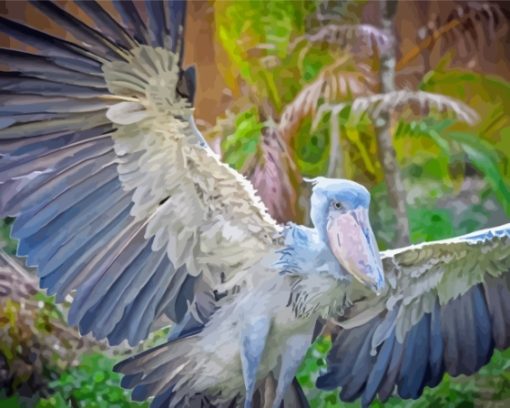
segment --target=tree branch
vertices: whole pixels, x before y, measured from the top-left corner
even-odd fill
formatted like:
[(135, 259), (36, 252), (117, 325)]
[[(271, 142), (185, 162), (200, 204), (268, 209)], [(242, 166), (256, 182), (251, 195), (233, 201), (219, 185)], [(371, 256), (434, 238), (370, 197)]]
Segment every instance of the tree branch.
[[(372, 118), (375, 125), (379, 158), (384, 171), (384, 177), (387, 185), (390, 203), (395, 212), (396, 218), (396, 246), (402, 246), (409, 244), (409, 227), (406, 208), (406, 196), (400, 171), (397, 164), (396, 155), (392, 142), (391, 127), (391, 112), (388, 110), (383, 110), (378, 116)], [(381, 87), (381, 92), (386, 93), (395, 91), (396, 42), (394, 30), (394, 19), (398, 4), (396, 0), (380, 0), (381, 14), (381, 23), (383, 32), (387, 37), (390, 45), (381, 51), (381, 67), (380, 71)]]

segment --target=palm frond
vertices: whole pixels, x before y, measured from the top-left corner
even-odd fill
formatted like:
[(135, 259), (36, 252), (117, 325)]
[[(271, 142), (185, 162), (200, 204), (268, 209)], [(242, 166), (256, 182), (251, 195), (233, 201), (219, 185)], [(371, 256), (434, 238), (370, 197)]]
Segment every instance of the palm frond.
[(387, 35), (378, 28), (369, 24), (327, 24), (314, 32), (297, 37), (289, 46), (289, 52), (293, 51), (301, 44), (306, 41), (305, 49), (309, 49), (312, 44), (324, 43), (342, 48), (350, 48), (355, 49), (357, 54), (361, 53), (367, 55), (372, 55), (375, 49), (380, 51), (389, 45), (389, 40)]
[(477, 113), (471, 108), (462, 102), (444, 95), (421, 91), (400, 90), (383, 94), (378, 94), (355, 99), (351, 106), (350, 118), (354, 120), (359, 120), (363, 114), (367, 114), (372, 118), (376, 118), (380, 116), (382, 112), (389, 111), (389, 112), (400, 111), (407, 108), (409, 109), (418, 108), (419, 111), (428, 110), (448, 113), (452, 114), (457, 119), (465, 122), (469, 124), (473, 124), (477, 122), (479, 118)]
[(358, 41), (362, 42), (370, 51), (375, 45), (379, 50), (387, 46), (389, 42), (387, 35), (378, 28), (369, 24), (354, 24), (342, 25), (330, 24), (323, 27), (315, 33), (307, 36), (308, 40), (315, 43), (326, 42), (330, 44), (337, 44), (344, 47), (352, 44)]
[(488, 43), (495, 38), (501, 28), (507, 26), (508, 17), (503, 10), (497, 3), (491, 2), (481, 3), (469, 2), (456, 8), (444, 18), (439, 17), (429, 22), (418, 30), (417, 35), (419, 42), (398, 61), (396, 68), (397, 70), (401, 69), (423, 53), (424, 50), (433, 48), (435, 44), (441, 41), (450, 46), (456, 45), (461, 49), (468, 51), (472, 48), (477, 49), (482, 48), (484, 39)]
[(289, 140), (306, 117), (316, 117), (317, 109), (322, 103), (331, 103), (343, 100), (350, 100), (355, 97), (368, 95), (372, 93), (377, 81), (370, 70), (362, 64), (358, 64), (354, 70), (352, 67), (347, 68), (346, 64), (348, 57), (346, 57), (323, 69), (315, 80), (303, 88), (292, 102), (286, 106), (282, 114), (279, 126), (279, 130), (284, 140)]
[[(329, 23), (337, 22), (341, 21), (346, 22), (356, 22), (359, 20), (360, 8), (362, 5), (355, 0), (345, 0), (339, 1), (323, 0), (319, 0), (315, 3), (317, 4), (317, 11), (309, 16), (308, 15), (309, 23), (318, 23), (322, 25)], [(307, 25), (311, 27), (311, 24)]]
[(291, 175), (296, 173), (291, 159), (281, 141), (278, 129), (272, 126), (264, 128), (258, 157), (256, 161), (247, 172), (250, 180), (258, 192), (262, 200), (268, 209), (269, 213), (278, 221), (283, 223), (295, 219), (296, 213), (295, 203), (296, 201), (296, 192), (291, 179)]

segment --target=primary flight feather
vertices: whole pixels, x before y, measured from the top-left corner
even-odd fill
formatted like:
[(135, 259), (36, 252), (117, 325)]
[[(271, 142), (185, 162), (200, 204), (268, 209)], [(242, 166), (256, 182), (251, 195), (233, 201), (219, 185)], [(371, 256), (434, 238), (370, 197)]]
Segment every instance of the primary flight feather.
[[(169, 342), (120, 363), (115, 369), (125, 374), (122, 385), (133, 389), (134, 400), (153, 398), (153, 407), (253, 405), (255, 391), (267, 375), (274, 373), (278, 381), (272, 406), (306, 406), (306, 398), (293, 378), (311, 342), (318, 318), (332, 319), (339, 328), (328, 361), (328, 371), (317, 381), (320, 388), (342, 387), (341, 398), (351, 401), (361, 396), (366, 406), (378, 395), (383, 401), (395, 392), (405, 398), (418, 398), (425, 385), (436, 385), (444, 372), (470, 374), (487, 362), (494, 348), (507, 348), (510, 337), (508, 272), (510, 268), (509, 225), (475, 235), (380, 253), (368, 220), (369, 192), (352, 181), (321, 178), (314, 180), (311, 208), (312, 228), (291, 224), (281, 227), (270, 217), (249, 182), (217, 158), (193, 123), (194, 68), (182, 69), (182, 36), (186, 12), (184, 2), (146, 2), (144, 6), (127, 1), (114, 2), (120, 21), (97, 2), (76, 2), (94, 24), (88, 25), (55, 3), (37, 2), (33, 4), (74, 38), (67, 41), (2, 16), (0, 30), (36, 50), (0, 49), (3, 63), (9, 69), (1, 73), (0, 162), (0, 216), (16, 217), (11, 235), (19, 240), (18, 255), (37, 268), (41, 286), (60, 301), (71, 295), (70, 323), (114, 345), (126, 340), (134, 346), (163, 324), (174, 323)], [(451, 322), (455, 320), (464, 337), (456, 335)], [(418, 364), (411, 364), (416, 353), (423, 351)], [(474, 353), (477, 357), (466, 363), (465, 357)]]

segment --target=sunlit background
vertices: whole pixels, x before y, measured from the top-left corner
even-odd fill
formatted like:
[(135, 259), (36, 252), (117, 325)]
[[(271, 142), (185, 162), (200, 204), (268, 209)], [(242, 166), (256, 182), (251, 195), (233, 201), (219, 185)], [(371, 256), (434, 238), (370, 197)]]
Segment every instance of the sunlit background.
[[(193, 1), (189, 4), (185, 41), (185, 63), (196, 65), (199, 80), (195, 102), (198, 123), (217, 154), (251, 179), (274, 217), (283, 222), (291, 221), (308, 224), (308, 178), (320, 176), (353, 178), (372, 191), (372, 220), (381, 249), (452, 236), (507, 222), (510, 215), (510, 2), (420, 1), (400, 1), (395, 13), (377, 1), (242, 1)], [(127, 347), (112, 350), (89, 339), (82, 339), (65, 324), (65, 308), (56, 307), (51, 299), (35, 291), (36, 284), (30, 273), (14, 277), (5, 273), (0, 264), (0, 406), (75, 407), (117, 407), (148, 406), (130, 402), (128, 392), (119, 388), (119, 377), (111, 371), (113, 364), (127, 354)], [(474, 377), (446, 378), (417, 401), (389, 400), (384, 407), (505, 407), (510, 405), (510, 352), (497, 352), (489, 365)], [(313, 407), (359, 406), (339, 402), (337, 392), (320, 392), (313, 386), (330, 344), (328, 336), (321, 338), (307, 356), (298, 377)], [(23, 2), (0, 2), (0, 13), (47, 31), (60, 34), (64, 32)], [(9, 240), (9, 219), (0, 220), (0, 245), (15, 253), (15, 243)], [(163, 330), (148, 341), (152, 344), (160, 342), (167, 333)], [(19, 44), (0, 37), (0, 45), (19, 48)], [(58, 1), (75, 14), (81, 12), (68, 1)]]

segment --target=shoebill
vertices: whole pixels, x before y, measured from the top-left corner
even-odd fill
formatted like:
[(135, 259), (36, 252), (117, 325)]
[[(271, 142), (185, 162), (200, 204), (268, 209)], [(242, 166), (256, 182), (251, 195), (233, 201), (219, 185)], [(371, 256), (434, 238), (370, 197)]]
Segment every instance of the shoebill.
[(114, 2), (115, 12), (95, 2), (76, 2), (81, 13), (72, 13), (52, 2), (37, 2), (33, 5), (67, 33), (65, 39), (2, 16), (0, 30), (16, 42), (0, 51), (2, 61), (0, 139), (0, 217), (15, 217), (11, 235), (19, 241), (17, 254), (37, 269), (41, 287), (60, 302), (71, 296), (69, 323), (114, 346), (126, 340), (134, 347), (165, 322), (173, 325), (169, 341), (120, 363), (115, 369), (124, 374), (122, 386), (133, 389), (133, 400), (152, 399), (152, 407), (217, 406), (253, 406), (255, 390), (270, 372), (278, 380), (272, 406), (307, 404), (294, 376), (312, 341), (317, 320), (331, 319), (336, 330), (326, 372), (316, 382), (321, 389), (340, 388), (343, 401), (361, 398), (363, 405), (397, 394), (403, 398), (417, 398), (426, 386), (436, 386), (444, 373), (471, 374), (487, 363), (494, 349), (508, 347), (510, 339), (510, 225), (455, 238), (380, 253), (367, 216), (371, 197), (365, 188), (351, 181), (322, 178), (314, 179), (311, 200), (312, 228), (292, 224), (280, 226), (270, 217), (249, 182), (217, 158), (194, 125), (192, 104), (195, 87), (195, 70), (182, 68), (182, 39), (185, 2)]

